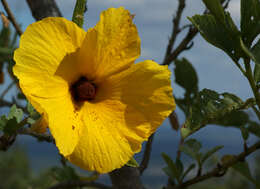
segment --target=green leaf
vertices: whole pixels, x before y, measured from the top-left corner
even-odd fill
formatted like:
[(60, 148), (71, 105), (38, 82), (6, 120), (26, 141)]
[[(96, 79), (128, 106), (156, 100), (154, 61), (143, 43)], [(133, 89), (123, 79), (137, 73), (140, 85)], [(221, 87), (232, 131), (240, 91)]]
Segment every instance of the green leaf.
[(249, 168), (248, 164), (245, 160), (244, 162), (239, 162), (232, 166), (233, 169), (238, 172), (243, 176), (253, 183), (257, 185), (257, 184), (256, 180), (252, 177), (251, 172)]
[(10, 109), (10, 111), (7, 118), (9, 120), (13, 118), (15, 118), (18, 124), (22, 119), (23, 117), (23, 113), (22, 109), (17, 108), (16, 105), (13, 105)]
[(7, 119), (7, 121), (5, 125), (3, 130), (5, 134), (11, 135), (16, 132), (16, 131), (19, 127), (19, 123), (18, 125), (17, 120), (16, 118), (10, 118), (12, 119)]
[(69, 166), (63, 166), (65, 167), (60, 168), (62, 167), (53, 167), (51, 170), (52, 176), (58, 181), (63, 182), (61, 181), (75, 180), (79, 180), (79, 176), (76, 173), (74, 169), (75, 168), (73, 168)]
[(235, 110), (226, 114), (220, 119), (215, 122), (215, 124), (220, 125), (229, 126), (233, 126), (237, 128), (240, 128), (240, 126), (243, 126), (247, 124), (249, 120), (249, 117), (247, 113), (243, 111), (239, 110)]
[(185, 128), (189, 129), (189, 131), (188, 135), (189, 135), (202, 128), (206, 125), (208, 124), (215, 123), (219, 120), (223, 118), (226, 114), (231, 112), (235, 110), (239, 110), (244, 104), (244, 103), (241, 99), (234, 95), (229, 93), (225, 93), (219, 94), (217, 92), (207, 89), (203, 89), (197, 96), (196, 100), (195, 100), (190, 108), (190, 112), (185, 122)]
[(40, 115), (34, 108), (29, 101), (27, 104), (27, 107), (26, 107), (30, 117), (34, 120), (38, 120), (40, 117)]
[(127, 163), (126, 165), (132, 167), (139, 167), (139, 165), (137, 161), (136, 161), (134, 157), (132, 157)]
[(178, 157), (176, 160), (176, 167), (178, 171), (178, 174), (181, 175), (182, 175), (184, 167), (183, 168), (183, 163), (182, 162)]
[(200, 32), (204, 39), (206, 40), (213, 45), (221, 49), (226, 52), (229, 56), (237, 59), (242, 56), (244, 55), (244, 54), (240, 46), (240, 34), (234, 23), (232, 19), (228, 13), (225, 13), (225, 18), (224, 22), (221, 22), (212, 15), (196, 15), (189, 19), (195, 26)]
[(249, 121), (249, 123), (247, 127), (247, 129), (248, 131), (256, 136), (260, 137), (260, 125), (257, 123), (253, 121)]
[(260, 31), (260, 4), (259, 0), (241, 0), (241, 21), (240, 26), (241, 28), (241, 32), (243, 40), (248, 47), (250, 47), (252, 42), (259, 33)]
[(167, 165), (167, 167), (163, 168), (163, 170), (172, 180), (177, 179), (178, 182), (180, 182), (180, 177), (182, 173), (180, 169), (180, 163), (177, 168), (177, 166), (174, 162), (167, 154), (163, 153), (162, 152), (162, 156)]
[(16, 132), (16, 130), (20, 127), (19, 124), (21, 121), (23, 117), (23, 111), (20, 109), (15, 106), (17, 105), (13, 105), (10, 109), (9, 113), (7, 117), (5, 116), (1, 116), (0, 121), (0, 130), (2, 130), (5, 134), (9, 134), (10, 135)]
[(2, 115), (0, 118), (0, 131), (3, 131), (8, 121), (5, 115)]
[(242, 40), (240, 37), (240, 44), (242, 49), (246, 55), (256, 63), (257, 62), (254, 55)]
[(191, 134), (192, 134), (192, 130), (188, 128), (182, 127), (181, 130), (181, 134), (182, 138), (186, 138), (187, 137)]
[(251, 51), (254, 57), (255, 61), (256, 65), (255, 63), (254, 72), (254, 81), (255, 79), (256, 83), (259, 83), (260, 81), (260, 40), (258, 40), (256, 44), (253, 46)]
[(183, 58), (183, 59), (175, 61), (175, 70), (174, 68), (175, 76), (175, 80), (177, 84), (184, 88), (187, 92), (188, 93), (196, 93), (198, 90), (198, 79), (197, 74), (195, 70), (192, 65), (187, 59)]
[(224, 147), (225, 146), (217, 146), (213, 148), (202, 155), (201, 163), (203, 164), (203, 163), (215, 153)]
[(199, 142), (195, 139), (190, 139), (186, 141), (180, 148), (181, 151), (192, 158), (193, 159), (195, 159), (200, 165), (201, 153), (199, 152), (201, 148), (201, 143)]
[(203, 0), (203, 1), (206, 6), (210, 11), (218, 20), (223, 22), (225, 18), (224, 10), (220, 2), (220, 0)]
[(182, 182), (183, 180), (186, 176), (187, 176), (189, 172), (195, 168), (195, 164), (191, 164), (185, 171), (182, 176), (181, 179)]

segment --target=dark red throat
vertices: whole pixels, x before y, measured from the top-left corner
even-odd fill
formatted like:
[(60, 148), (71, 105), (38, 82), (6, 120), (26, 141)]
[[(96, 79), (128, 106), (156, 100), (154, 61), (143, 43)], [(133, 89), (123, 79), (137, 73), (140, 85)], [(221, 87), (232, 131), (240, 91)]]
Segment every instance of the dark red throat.
[(71, 92), (74, 99), (77, 102), (89, 101), (94, 99), (96, 95), (96, 88), (95, 84), (87, 80), (88, 79), (84, 77), (80, 77), (79, 80), (74, 83), (71, 87)]

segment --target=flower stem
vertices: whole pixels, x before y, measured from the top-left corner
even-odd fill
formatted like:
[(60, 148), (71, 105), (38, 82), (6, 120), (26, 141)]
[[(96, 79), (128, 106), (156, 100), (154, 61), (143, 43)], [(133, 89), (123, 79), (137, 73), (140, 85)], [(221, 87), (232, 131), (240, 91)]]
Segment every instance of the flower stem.
[(84, 13), (86, 12), (87, 8), (86, 6), (87, 0), (77, 0), (74, 10), (73, 14), (72, 21), (78, 25), (78, 26), (82, 28), (84, 21)]

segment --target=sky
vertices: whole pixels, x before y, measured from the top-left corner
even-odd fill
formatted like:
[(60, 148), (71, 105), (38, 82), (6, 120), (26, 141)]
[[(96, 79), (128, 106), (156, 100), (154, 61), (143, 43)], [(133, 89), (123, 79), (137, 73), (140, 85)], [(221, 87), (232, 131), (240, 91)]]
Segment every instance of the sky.
[[(110, 7), (118, 7), (122, 6), (129, 10), (133, 14), (135, 14), (134, 23), (136, 24), (141, 40), (141, 56), (137, 61), (142, 61), (146, 59), (152, 59), (159, 63), (163, 60), (168, 40), (172, 27), (172, 18), (178, 6), (177, 0), (88, 0), (88, 10), (85, 16), (85, 20), (84, 29), (86, 30), (96, 24), (102, 11)], [(250, 89), (247, 81), (236, 67), (228, 56), (220, 50), (209, 44), (198, 34), (194, 41), (194, 45), (192, 49), (181, 54), (179, 58), (185, 57), (194, 65), (199, 77), (199, 89), (208, 88), (214, 90), (220, 93), (225, 92), (233, 93), (245, 100), (246, 99), (253, 96)], [(25, 0), (7, 0), (17, 20), (21, 25), (24, 31), (29, 24), (34, 22)], [(224, 130), (210, 129), (201, 130), (199, 137), (209, 141), (216, 132), (223, 134), (213, 137), (216, 143), (220, 140), (230, 141), (233, 137), (234, 141), (241, 140), (240, 132), (231, 130), (226, 133), (221, 132)], [(197, 14), (201, 14), (205, 8), (201, 0), (187, 0), (186, 7), (181, 21), (181, 25), (190, 23), (187, 18)], [(57, 3), (62, 13), (67, 19), (71, 19), (75, 0), (56, 0)], [(240, 10), (240, 0), (231, 0), (228, 10), (239, 28)], [(174, 94), (178, 97), (183, 96), (183, 90), (173, 82)], [(180, 116), (180, 122), (183, 123), (183, 116)], [(178, 109), (177, 114), (183, 115)], [(0, 11), (3, 11), (3, 7), (0, 5)], [(173, 71), (173, 65), (169, 67)], [(166, 130), (170, 128), (168, 126)]]

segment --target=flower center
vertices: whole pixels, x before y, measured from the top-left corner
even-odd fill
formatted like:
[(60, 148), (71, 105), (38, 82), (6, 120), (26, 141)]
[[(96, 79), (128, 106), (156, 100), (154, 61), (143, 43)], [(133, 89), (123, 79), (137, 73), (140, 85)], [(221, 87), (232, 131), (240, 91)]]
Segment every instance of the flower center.
[(80, 102), (92, 100), (95, 98), (96, 94), (96, 88), (95, 84), (94, 84), (87, 80), (88, 79), (84, 77), (80, 77), (79, 80), (74, 83), (71, 87), (71, 92), (73, 97), (75, 101)]

